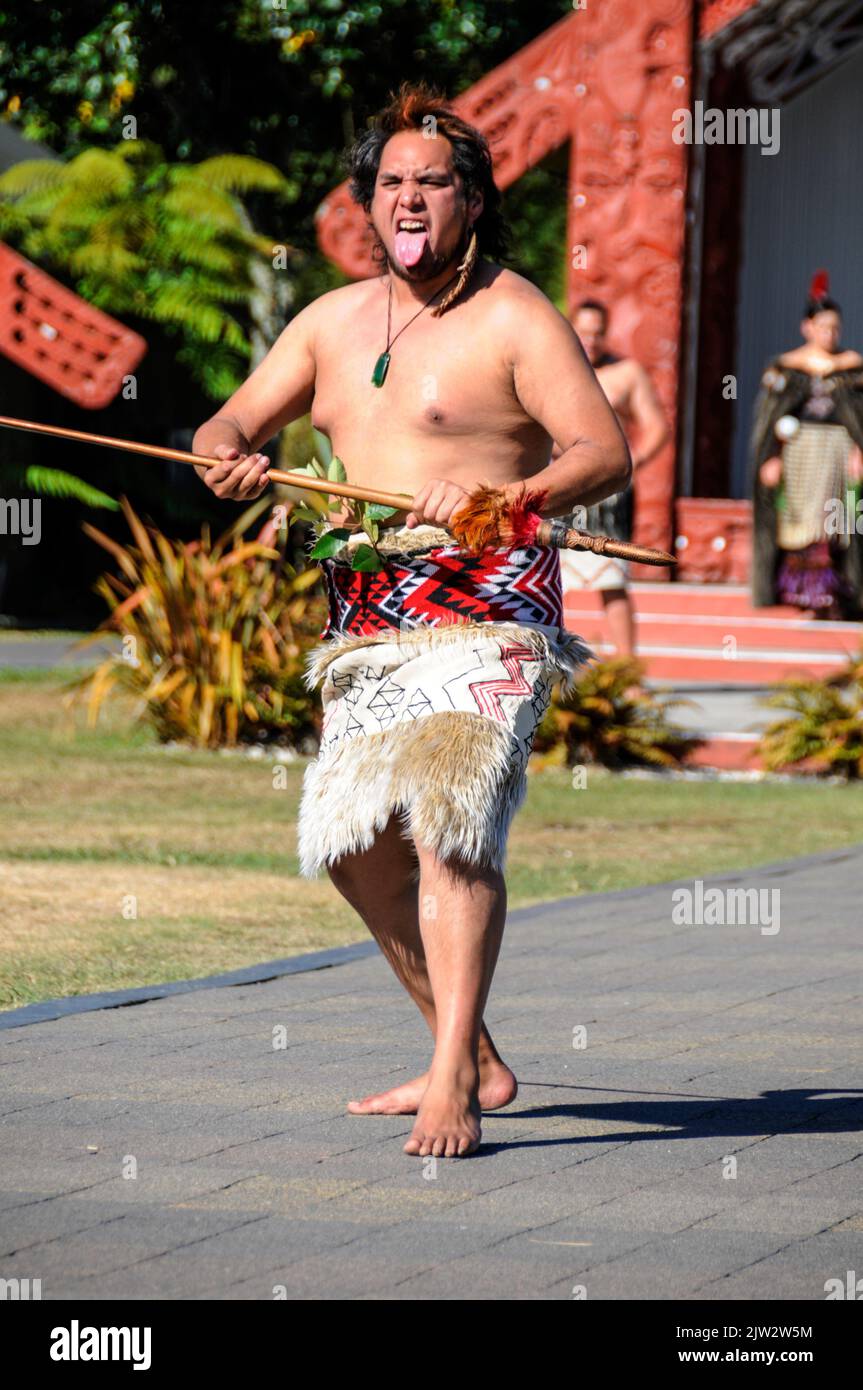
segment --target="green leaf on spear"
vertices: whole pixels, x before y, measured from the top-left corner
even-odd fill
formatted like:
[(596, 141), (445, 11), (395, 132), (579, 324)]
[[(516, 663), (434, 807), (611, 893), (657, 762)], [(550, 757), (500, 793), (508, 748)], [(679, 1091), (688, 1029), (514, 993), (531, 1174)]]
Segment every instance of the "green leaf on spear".
[(397, 509), (383, 504), (373, 503), (368, 503), (365, 510), (366, 517), (371, 520), (381, 520), (396, 514)]
[(342, 528), (335, 528), (328, 531), (318, 539), (311, 551), (311, 558), (329, 558), (338, 553), (345, 545), (351, 534), (349, 530)]
[(334, 456), (329, 464), (327, 472), (327, 477), (329, 481), (334, 481), (343, 483), (347, 481), (347, 476), (344, 466), (339, 458)]
[(359, 544), (353, 554), (351, 567), (354, 571), (369, 572), (378, 572), (384, 568), (384, 561), (378, 552), (373, 547), (363, 544)]

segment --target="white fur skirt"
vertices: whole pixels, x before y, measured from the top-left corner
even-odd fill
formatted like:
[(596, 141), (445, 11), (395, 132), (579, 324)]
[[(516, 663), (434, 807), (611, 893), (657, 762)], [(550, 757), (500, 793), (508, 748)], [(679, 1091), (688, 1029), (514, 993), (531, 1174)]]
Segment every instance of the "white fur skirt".
[(319, 757), (306, 769), (299, 812), (298, 836), (301, 873), (309, 879), (344, 856), (367, 850), (395, 813), (400, 818), (403, 835), (443, 860), (503, 869), (510, 822), (525, 796), (527, 761), (537, 726), (547, 709), (556, 680), (566, 692), (591, 653), (578, 637), (559, 628), (516, 623), (470, 621), (362, 636), (338, 634), (309, 658), (306, 680), (311, 689), (321, 684), (324, 716)]

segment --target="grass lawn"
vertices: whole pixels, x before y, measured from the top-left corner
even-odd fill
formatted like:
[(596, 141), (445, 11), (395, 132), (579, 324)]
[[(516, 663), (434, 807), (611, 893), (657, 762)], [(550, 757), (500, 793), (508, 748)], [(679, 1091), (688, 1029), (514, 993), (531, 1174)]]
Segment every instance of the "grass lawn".
[[(128, 707), (114, 705), (94, 731), (61, 703), (61, 672), (0, 671), (0, 1007), (52, 997), (193, 977), (365, 938), (365, 929), (325, 878), (313, 883), (297, 877), (295, 817), (304, 760), (287, 765), (287, 788), (274, 788), (272, 759), (161, 749), (146, 730), (131, 726)], [(863, 811), (863, 788), (795, 783), (673, 783), (624, 780), (590, 770), (585, 789), (574, 790), (566, 770), (537, 770), (510, 839), (509, 902), (515, 907), (578, 893), (695, 877), (858, 842)]]

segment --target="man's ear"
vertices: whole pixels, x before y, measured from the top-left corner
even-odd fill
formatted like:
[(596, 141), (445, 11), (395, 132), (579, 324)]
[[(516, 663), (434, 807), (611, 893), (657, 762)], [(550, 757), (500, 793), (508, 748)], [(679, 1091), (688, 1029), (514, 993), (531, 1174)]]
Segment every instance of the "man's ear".
[(472, 228), (484, 209), (484, 197), (481, 191), (475, 190), (468, 200), (468, 211), (471, 217), (471, 224)]

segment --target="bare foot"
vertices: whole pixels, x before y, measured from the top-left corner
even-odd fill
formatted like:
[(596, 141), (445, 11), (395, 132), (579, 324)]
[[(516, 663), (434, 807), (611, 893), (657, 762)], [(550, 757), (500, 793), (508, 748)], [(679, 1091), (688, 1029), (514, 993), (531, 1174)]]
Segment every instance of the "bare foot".
[[(357, 1115), (385, 1115), (416, 1114), (429, 1082), (429, 1072), (401, 1085), (380, 1093), (371, 1094), (359, 1100), (349, 1101), (347, 1108), (349, 1113)], [(479, 1104), (482, 1111), (492, 1111), (510, 1104), (516, 1097), (518, 1090), (517, 1080), (513, 1072), (499, 1060), (491, 1059), (480, 1062)]]
[(463, 1157), (475, 1152), (481, 1141), (480, 1110), (476, 1082), (464, 1084), (436, 1082), (430, 1081), (422, 1100), (411, 1135), (404, 1146), (404, 1152), (410, 1156)]

